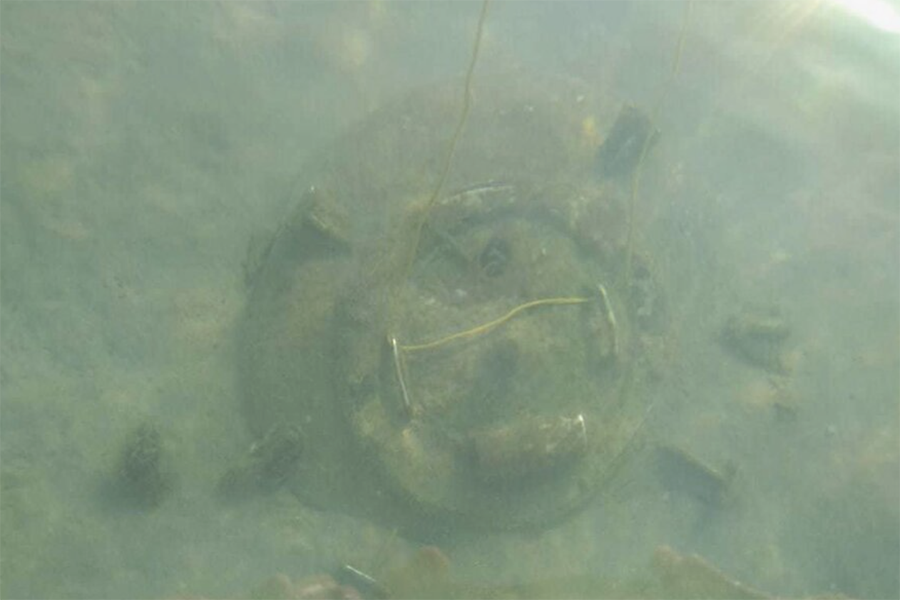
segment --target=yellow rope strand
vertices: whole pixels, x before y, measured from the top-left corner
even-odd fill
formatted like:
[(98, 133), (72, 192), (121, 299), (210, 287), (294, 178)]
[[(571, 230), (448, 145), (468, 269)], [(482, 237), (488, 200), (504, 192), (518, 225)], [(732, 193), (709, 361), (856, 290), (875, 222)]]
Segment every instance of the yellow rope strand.
[(484, 23), (486, 18), (489, 0), (484, 0), (482, 5), (473, 46), (471, 59), (467, 70), (464, 87), (463, 107), (445, 159), (443, 167), (437, 183), (426, 205), (421, 218), (417, 224), (406, 269), (407, 277), (411, 274), (413, 264), (417, 254), (423, 228), (430, 212), (434, 204), (442, 191), (449, 173), (458, 142), (467, 121), (471, 105), (471, 84), (481, 44)]
[(449, 335), (431, 342), (413, 345), (398, 346), (403, 352), (411, 352), (435, 348), (459, 339), (468, 338), (485, 333), (505, 323), (518, 314), (526, 310), (540, 306), (557, 305), (570, 305), (587, 303), (595, 300), (597, 298), (569, 297), (559, 297), (534, 300), (518, 306), (499, 318), (471, 329)]

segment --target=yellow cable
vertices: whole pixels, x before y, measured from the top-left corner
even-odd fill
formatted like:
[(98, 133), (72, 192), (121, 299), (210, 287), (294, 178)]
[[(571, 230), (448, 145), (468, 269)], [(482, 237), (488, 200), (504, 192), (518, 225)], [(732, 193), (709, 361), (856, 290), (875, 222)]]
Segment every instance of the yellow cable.
[(398, 347), (403, 351), (410, 352), (431, 349), (459, 339), (470, 337), (484, 333), (506, 322), (519, 313), (528, 309), (540, 306), (555, 305), (565, 305), (582, 304), (595, 300), (595, 298), (571, 297), (559, 297), (534, 300), (515, 307), (506, 314), (499, 318), (471, 329), (449, 335), (431, 342), (413, 345), (403, 345)]
[(446, 156), (444, 164), (437, 183), (427, 203), (416, 228), (406, 270), (407, 278), (411, 275), (412, 267), (416, 257), (424, 225), (433, 206), (442, 191), (451, 167), (457, 144), (467, 121), (471, 105), (471, 84), (481, 44), (483, 29), (490, 0), (484, 0), (480, 14), (473, 46), (471, 59), (467, 70), (464, 87), (463, 107)]

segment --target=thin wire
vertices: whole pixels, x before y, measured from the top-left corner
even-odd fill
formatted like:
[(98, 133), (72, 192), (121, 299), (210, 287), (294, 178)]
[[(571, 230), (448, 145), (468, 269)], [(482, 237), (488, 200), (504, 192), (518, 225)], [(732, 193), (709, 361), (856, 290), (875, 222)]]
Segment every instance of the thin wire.
[(412, 416), (413, 411), (404, 377), (402, 361), (399, 350), (399, 346), (395, 337), (389, 337), (389, 342), (391, 346), (397, 377), (401, 390), (404, 408), (408, 416)]
[(406, 270), (408, 279), (417, 254), (423, 228), (433, 206), (442, 191), (447, 179), (453, 160), (458, 142), (465, 127), (471, 107), (471, 85), (474, 71), (479, 53), (487, 11), (490, 0), (484, 0), (482, 6), (477, 26), (471, 59), (467, 70), (464, 87), (463, 107), (446, 156), (442, 170), (437, 183), (428, 201), (417, 225)]
[[(635, 214), (642, 168), (653, 137), (652, 133), (646, 137), (642, 146), (640, 157), (633, 173), (629, 208), (625, 273), (625, 291), (630, 290), (632, 275), (634, 229)], [(657, 122), (667, 91), (679, 73), (685, 37), (693, 2), (693, 0), (689, 0), (685, 8), (682, 26), (677, 43), (675, 55), (670, 73), (662, 88), (651, 118), (651, 124)]]
[(525, 303), (514, 308), (504, 315), (492, 321), (465, 331), (455, 333), (431, 342), (413, 345), (404, 345), (399, 348), (405, 352), (412, 352), (435, 348), (456, 340), (475, 336), (489, 331), (503, 324), (521, 312), (538, 306), (582, 304), (596, 300), (594, 298), (572, 297), (563, 297), (559, 298), (549, 298), (536, 300)]

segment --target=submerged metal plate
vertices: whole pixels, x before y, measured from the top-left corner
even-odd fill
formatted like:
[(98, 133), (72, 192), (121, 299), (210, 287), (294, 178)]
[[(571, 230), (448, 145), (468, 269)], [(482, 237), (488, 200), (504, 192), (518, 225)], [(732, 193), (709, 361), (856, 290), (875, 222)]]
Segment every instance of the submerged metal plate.
[(283, 422), (301, 427), (305, 438), (302, 468), (290, 484), (300, 499), (317, 506), (347, 511), (425, 535), (459, 527), (510, 528), (546, 526), (583, 506), (602, 486), (630, 442), (645, 412), (632, 383), (638, 345), (620, 285), (625, 226), (623, 194), (616, 185), (599, 181), (595, 167), (596, 143), (586, 137), (585, 122), (610, 122), (618, 109), (571, 85), (507, 82), (481, 86), (444, 192), (426, 211), (458, 112), (459, 85), (430, 89), (372, 116), (311, 166), (298, 206), (276, 234), (254, 273), (240, 335), (239, 362), (248, 423), (258, 436)]

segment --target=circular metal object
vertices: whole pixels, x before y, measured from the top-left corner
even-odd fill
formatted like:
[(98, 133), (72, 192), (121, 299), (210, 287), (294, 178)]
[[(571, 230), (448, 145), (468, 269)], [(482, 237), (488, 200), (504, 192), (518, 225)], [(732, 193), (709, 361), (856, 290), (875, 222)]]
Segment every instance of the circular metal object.
[(298, 497), (312, 505), (351, 512), (424, 536), (461, 527), (501, 529), (545, 527), (587, 504), (620, 460), (645, 412), (632, 384), (638, 344), (621, 285), (626, 211), (622, 186), (599, 179), (595, 165), (596, 143), (585, 136), (587, 118), (609, 123), (616, 110), (573, 84), (504, 82), (480, 86), (445, 189), (430, 201), (458, 112), (459, 85), (436, 87), (374, 114), (319, 157), (310, 168), (297, 206), (272, 239), (253, 273), (239, 338), (239, 371), (248, 422), (257, 436), (284, 422), (304, 430), (302, 467), (290, 484)]

